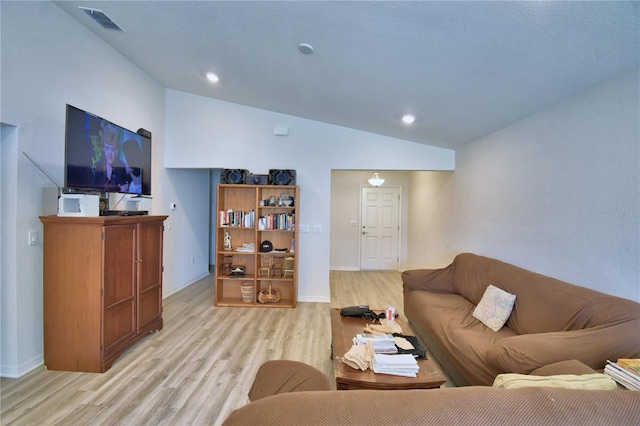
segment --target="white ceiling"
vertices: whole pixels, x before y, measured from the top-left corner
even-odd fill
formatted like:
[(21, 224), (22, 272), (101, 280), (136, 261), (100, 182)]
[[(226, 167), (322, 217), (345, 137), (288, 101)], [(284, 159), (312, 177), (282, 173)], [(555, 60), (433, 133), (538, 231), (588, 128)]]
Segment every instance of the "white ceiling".
[[(616, 2), (582, 2), (416, 1), (412, 2), (322, 1), (56, 1), (58, 5), (167, 88), (389, 136), (452, 149), (478, 139), (601, 82), (640, 66), (640, 3), (636, 1)], [(78, 6), (99, 8), (124, 29), (125, 33), (104, 29), (88, 17)], [(418, 117), (412, 127), (402, 125), (399, 118), (408, 111)], [(316, 49), (312, 55), (304, 55), (297, 50), (298, 43), (309, 43)], [(218, 74), (221, 80), (214, 86), (204, 76), (209, 70)]]

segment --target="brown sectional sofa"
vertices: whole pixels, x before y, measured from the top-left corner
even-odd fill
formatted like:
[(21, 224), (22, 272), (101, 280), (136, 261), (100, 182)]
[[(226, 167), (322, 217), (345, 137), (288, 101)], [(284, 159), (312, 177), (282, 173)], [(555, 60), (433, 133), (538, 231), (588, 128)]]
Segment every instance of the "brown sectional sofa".
[[(564, 425), (640, 425), (640, 392), (609, 390), (582, 390), (542, 387), (531, 387), (515, 389), (503, 389), (483, 386), (422, 390), (396, 390), (388, 391), (370, 390), (330, 391), (327, 377), (314, 368), (295, 361), (269, 361), (260, 368), (249, 394), (251, 403), (232, 412), (224, 422), (223, 426), (238, 426), (361, 425), (475, 425)], [(534, 371), (541, 376), (563, 373), (580, 374), (594, 373), (592, 369), (577, 361), (573, 360), (553, 364)]]
[[(425, 269), (404, 271), (402, 275), (404, 290), (404, 313), (418, 335), (457, 385), (491, 385), (498, 373), (528, 373), (537, 368), (560, 361), (576, 359), (596, 370), (603, 369), (607, 359), (640, 358), (640, 304), (629, 300), (608, 295), (538, 274), (491, 258), (466, 253), (458, 255), (450, 265), (442, 269), (430, 270)], [(490, 283), (516, 296), (515, 304), (507, 323), (496, 333), (471, 315)]]
[[(295, 361), (269, 361), (260, 368), (249, 394), (252, 402), (232, 412), (222, 426), (367, 425), (537, 425), (640, 425), (640, 392), (621, 390), (589, 390), (552, 387), (539, 376), (549, 376), (550, 381), (568, 373), (579, 382), (603, 367), (607, 359), (640, 358), (640, 304), (573, 285), (488, 258), (471, 254), (461, 254), (446, 268), (435, 270), (414, 270), (403, 273), (404, 291), (404, 313), (423, 342), (427, 343), (429, 355), (437, 358), (457, 384), (482, 385), (424, 390), (363, 390), (341, 391), (332, 390), (327, 377), (314, 368)], [(505, 326), (496, 333), (471, 316), (489, 283), (516, 295), (515, 305)], [(499, 373), (525, 373), (526, 387), (511, 389), (490, 386)]]
[(489, 425), (493, 426), (590, 425), (630, 426), (640, 424), (640, 394), (632, 391), (595, 391), (537, 387), (514, 389), (498, 389), (490, 387), (464, 387), (456, 388), (421, 390), (393, 390), (389, 391), (371, 390), (329, 391), (321, 392), (309, 391), (280, 394), (255, 401), (231, 413), (225, 421), (223, 426), (292, 426), (375, 425), (470, 426)]

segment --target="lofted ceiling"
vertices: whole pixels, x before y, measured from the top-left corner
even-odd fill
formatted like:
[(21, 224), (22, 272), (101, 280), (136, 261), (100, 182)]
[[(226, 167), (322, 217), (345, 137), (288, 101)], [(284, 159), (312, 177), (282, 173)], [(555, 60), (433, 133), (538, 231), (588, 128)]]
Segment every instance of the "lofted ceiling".
[[(406, 1), (86, 1), (56, 1), (55, 3), (167, 88), (406, 140), (455, 149), (494, 132), (592, 86), (640, 66), (640, 3), (633, 1), (610, 2), (566, 1)], [(100, 9), (125, 31), (103, 28), (78, 6)], [(407, 112), (417, 116), (412, 126), (402, 125), (401, 118)], [(297, 47), (301, 43), (309, 43), (315, 52), (303, 55)], [(214, 72), (221, 80), (214, 85), (207, 80), (206, 72)]]

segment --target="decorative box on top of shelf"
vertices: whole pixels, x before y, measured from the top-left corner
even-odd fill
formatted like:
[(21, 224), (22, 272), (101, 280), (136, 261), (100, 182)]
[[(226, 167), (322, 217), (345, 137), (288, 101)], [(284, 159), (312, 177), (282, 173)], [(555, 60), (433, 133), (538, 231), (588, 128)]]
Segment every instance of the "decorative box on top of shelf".
[[(297, 260), (295, 249), (298, 231), (296, 225), (299, 191), (298, 186), (262, 185), (220, 184), (217, 191), (217, 203), (218, 219), (216, 237), (216, 273), (214, 297), (215, 306), (295, 307), (297, 302)], [(263, 242), (268, 242), (271, 250), (265, 252), (260, 250)], [(261, 297), (270, 291), (279, 294), (277, 298)], [(234, 275), (233, 271), (236, 266), (242, 266), (244, 273)], [(250, 295), (252, 286), (254, 296)]]

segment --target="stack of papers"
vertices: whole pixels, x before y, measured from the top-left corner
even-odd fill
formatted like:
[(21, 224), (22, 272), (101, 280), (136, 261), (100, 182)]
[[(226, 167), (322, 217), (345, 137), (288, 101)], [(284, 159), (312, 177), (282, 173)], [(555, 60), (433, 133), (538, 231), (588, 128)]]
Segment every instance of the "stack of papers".
[(367, 344), (368, 341), (372, 343), (374, 352), (378, 354), (396, 354), (398, 351), (394, 340), (394, 336), (389, 334), (371, 334), (361, 333), (356, 335), (353, 339), (353, 345), (362, 345)]
[(236, 251), (239, 252), (249, 252), (253, 253), (255, 251), (255, 247), (254, 243), (250, 243), (246, 242), (240, 247), (236, 248)]
[(409, 377), (417, 377), (417, 375), (419, 368), (417, 361), (412, 355), (408, 354), (389, 355), (376, 353), (374, 354), (372, 366), (375, 373), (395, 375)]

